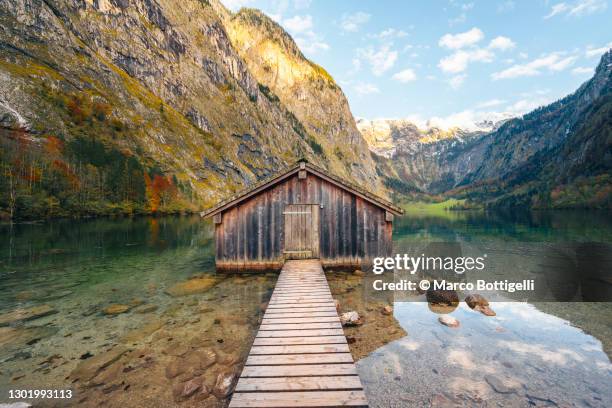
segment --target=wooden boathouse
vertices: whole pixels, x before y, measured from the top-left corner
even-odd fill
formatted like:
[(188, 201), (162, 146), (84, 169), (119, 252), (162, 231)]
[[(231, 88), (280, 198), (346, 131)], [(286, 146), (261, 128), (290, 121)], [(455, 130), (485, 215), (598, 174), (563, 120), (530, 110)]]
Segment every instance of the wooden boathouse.
[(374, 257), (392, 255), (392, 226), (393, 218), (402, 214), (403, 210), (389, 202), (326, 171), (301, 159), (296, 164), (203, 212), (202, 217), (212, 217), (215, 225), (216, 265), (218, 270), (235, 271), (280, 270), (287, 259), (319, 259), (324, 267), (355, 267), (368, 268)]

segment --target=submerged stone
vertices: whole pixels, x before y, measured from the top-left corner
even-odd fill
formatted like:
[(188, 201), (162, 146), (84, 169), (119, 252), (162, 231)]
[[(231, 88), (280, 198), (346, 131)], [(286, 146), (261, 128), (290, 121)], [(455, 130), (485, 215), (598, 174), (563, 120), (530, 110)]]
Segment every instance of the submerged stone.
[(387, 315), (392, 315), (393, 313), (393, 307), (389, 305), (386, 306), (382, 308), (382, 314)]
[(517, 387), (512, 383), (508, 383), (497, 377), (492, 375), (486, 375), (484, 378), (486, 382), (490, 385), (493, 390), (498, 393), (505, 394), (513, 393), (517, 391)]
[(175, 384), (173, 388), (173, 394), (176, 401), (181, 401), (187, 399), (196, 393), (200, 389), (201, 385), (201, 381), (199, 378), (195, 378), (188, 381), (181, 383)]
[(451, 316), (447, 315), (442, 315), (437, 318), (440, 323), (449, 327), (455, 328), (459, 327), (460, 323), (458, 320)]
[(80, 363), (70, 374), (70, 378), (74, 380), (89, 381), (95, 377), (101, 371), (116, 361), (128, 351), (128, 349), (124, 347), (118, 346), (110, 350), (94, 356)]
[(190, 279), (186, 281), (178, 283), (167, 289), (165, 292), (171, 296), (176, 297), (190, 295), (194, 294), (203, 293), (207, 291), (215, 285), (219, 281), (215, 278), (209, 277), (200, 277), (196, 278)]
[(137, 313), (142, 314), (150, 313), (156, 311), (158, 308), (158, 306), (153, 304), (145, 304), (134, 308), (133, 312)]
[(213, 391), (214, 395), (219, 398), (226, 398), (232, 391), (235, 378), (235, 373), (232, 371), (226, 371), (219, 373)]
[(355, 326), (360, 325), (364, 322), (361, 321), (361, 317), (359, 315), (356, 311), (352, 311), (344, 313), (340, 316), (341, 325), (345, 326)]
[(108, 315), (115, 315), (124, 313), (130, 310), (130, 306), (122, 304), (111, 304), (103, 309), (103, 314)]
[(54, 308), (49, 305), (42, 305), (24, 309), (22, 308), (0, 315), (0, 326), (7, 326), (11, 324), (26, 321), (32, 320), (53, 314), (58, 312)]
[(477, 306), (473, 309), (476, 311), (478, 311), (487, 316), (496, 316), (496, 313), (488, 306)]

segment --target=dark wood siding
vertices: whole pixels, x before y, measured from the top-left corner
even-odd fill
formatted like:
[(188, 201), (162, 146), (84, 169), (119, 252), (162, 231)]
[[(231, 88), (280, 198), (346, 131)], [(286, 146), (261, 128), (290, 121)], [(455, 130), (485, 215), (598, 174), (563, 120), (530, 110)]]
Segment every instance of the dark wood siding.
[(243, 270), (280, 269), (284, 261), (284, 209), (287, 204), (320, 204), (319, 219), (319, 255), (324, 267), (343, 266), (365, 267), (371, 263), (373, 257), (390, 255), (392, 251), (392, 224), (385, 221), (385, 210), (358, 196), (308, 172), (306, 179), (299, 179), (297, 174), (222, 212), (221, 222), (215, 228), (217, 265), (218, 269)]

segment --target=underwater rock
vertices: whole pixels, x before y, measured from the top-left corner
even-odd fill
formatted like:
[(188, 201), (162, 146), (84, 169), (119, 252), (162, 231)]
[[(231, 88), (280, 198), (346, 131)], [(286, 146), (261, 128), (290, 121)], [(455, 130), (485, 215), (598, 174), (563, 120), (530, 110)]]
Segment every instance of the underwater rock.
[(156, 311), (158, 308), (158, 306), (153, 304), (145, 304), (135, 307), (133, 310), (134, 313), (143, 314), (150, 313)]
[(216, 397), (221, 398), (226, 398), (231, 393), (236, 375), (233, 371), (226, 371), (219, 373), (213, 389), (213, 393)]
[(469, 294), (465, 299), (465, 303), (472, 309), (473, 309), (477, 306), (489, 306), (489, 303), (486, 298), (479, 294)]
[(455, 328), (459, 327), (460, 323), (458, 320), (451, 316), (447, 315), (442, 315), (437, 318), (440, 323), (449, 327)]
[(201, 293), (205, 292), (214, 286), (219, 281), (215, 278), (209, 277), (199, 277), (197, 278), (190, 279), (186, 281), (178, 283), (167, 289), (166, 289), (165, 293), (173, 297), (183, 296)]
[(193, 357), (199, 361), (200, 368), (205, 369), (213, 365), (217, 360), (217, 354), (211, 349), (205, 349), (207, 350), (199, 351), (195, 352)]
[(0, 349), (5, 349), (20, 347), (26, 344), (33, 344), (45, 337), (47, 337), (57, 333), (58, 329), (54, 326), (45, 326), (43, 327), (30, 327), (26, 328), (22, 327), (0, 327)]
[(20, 308), (4, 314), (0, 315), (0, 326), (7, 326), (14, 323), (33, 320), (39, 318), (53, 314), (58, 312), (54, 308), (49, 305), (46, 304), (42, 305), (24, 309)]
[(365, 272), (361, 271), (363, 270), (357, 269), (353, 272), (353, 275), (360, 277), (361, 277), (365, 276)]
[(127, 343), (131, 343), (139, 341), (146, 338), (160, 329), (164, 326), (164, 322), (160, 320), (152, 320), (133, 330), (129, 332), (121, 338), (121, 341)]
[(194, 378), (190, 380), (182, 383), (175, 384), (173, 388), (173, 394), (176, 401), (181, 401), (187, 399), (196, 393), (200, 388), (202, 384), (200, 378)]
[(485, 380), (491, 387), (495, 392), (502, 394), (507, 394), (516, 392), (517, 388), (512, 384), (506, 383), (499, 378), (495, 376), (491, 375), (486, 375), (484, 378)]
[(183, 373), (186, 369), (185, 364), (184, 366), (182, 359), (177, 359), (168, 364), (165, 369), (165, 374), (166, 378), (170, 379), (174, 378)]
[(349, 311), (351, 312), (347, 312), (340, 315), (340, 320), (342, 325), (345, 326), (355, 326), (363, 324), (363, 323), (360, 316), (359, 315), (356, 311)]
[(130, 310), (130, 306), (122, 304), (111, 304), (103, 309), (103, 314), (108, 315), (116, 315), (124, 313), (129, 311)]
[(128, 349), (124, 347), (118, 346), (110, 350), (94, 356), (79, 363), (75, 369), (71, 373), (69, 377), (74, 380), (89, 381), (95, 377), (101, 371), (116, 361), (128, 351)]
[(392, 315), (393, 313), (393, 307), (389, 305), (383, 307), (382, 312), (383, 315)]
[(496, 313), (488, 306), (481, 306), (477, 305), (474, 309), (476, 311), (478, 311), (487, 316), (496, 316)]

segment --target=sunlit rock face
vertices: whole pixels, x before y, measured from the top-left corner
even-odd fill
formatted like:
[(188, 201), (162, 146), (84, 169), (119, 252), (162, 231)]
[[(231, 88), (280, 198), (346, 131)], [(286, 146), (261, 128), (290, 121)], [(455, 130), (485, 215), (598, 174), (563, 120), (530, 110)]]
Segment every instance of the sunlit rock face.
[(377, 186), (377, 178), (374, 163), (368, 150), (368, 146), (356, 126), (345, 96), (334, 80), (322, 67), (306, 59), (293, 40), (281, 27), (258, 10), (243, 9), (233, 15), (227, 14), (224, 21), (232, 43), (260, 85), (260, 89), (272, 101), (278, 100), (304, 125), (305, 140), (312, 140), (311, 147), (319, 156), (316, 160), (321, 163), (329, 162), (330, 167), (339, 174), (354, 178), (371, 186)]

